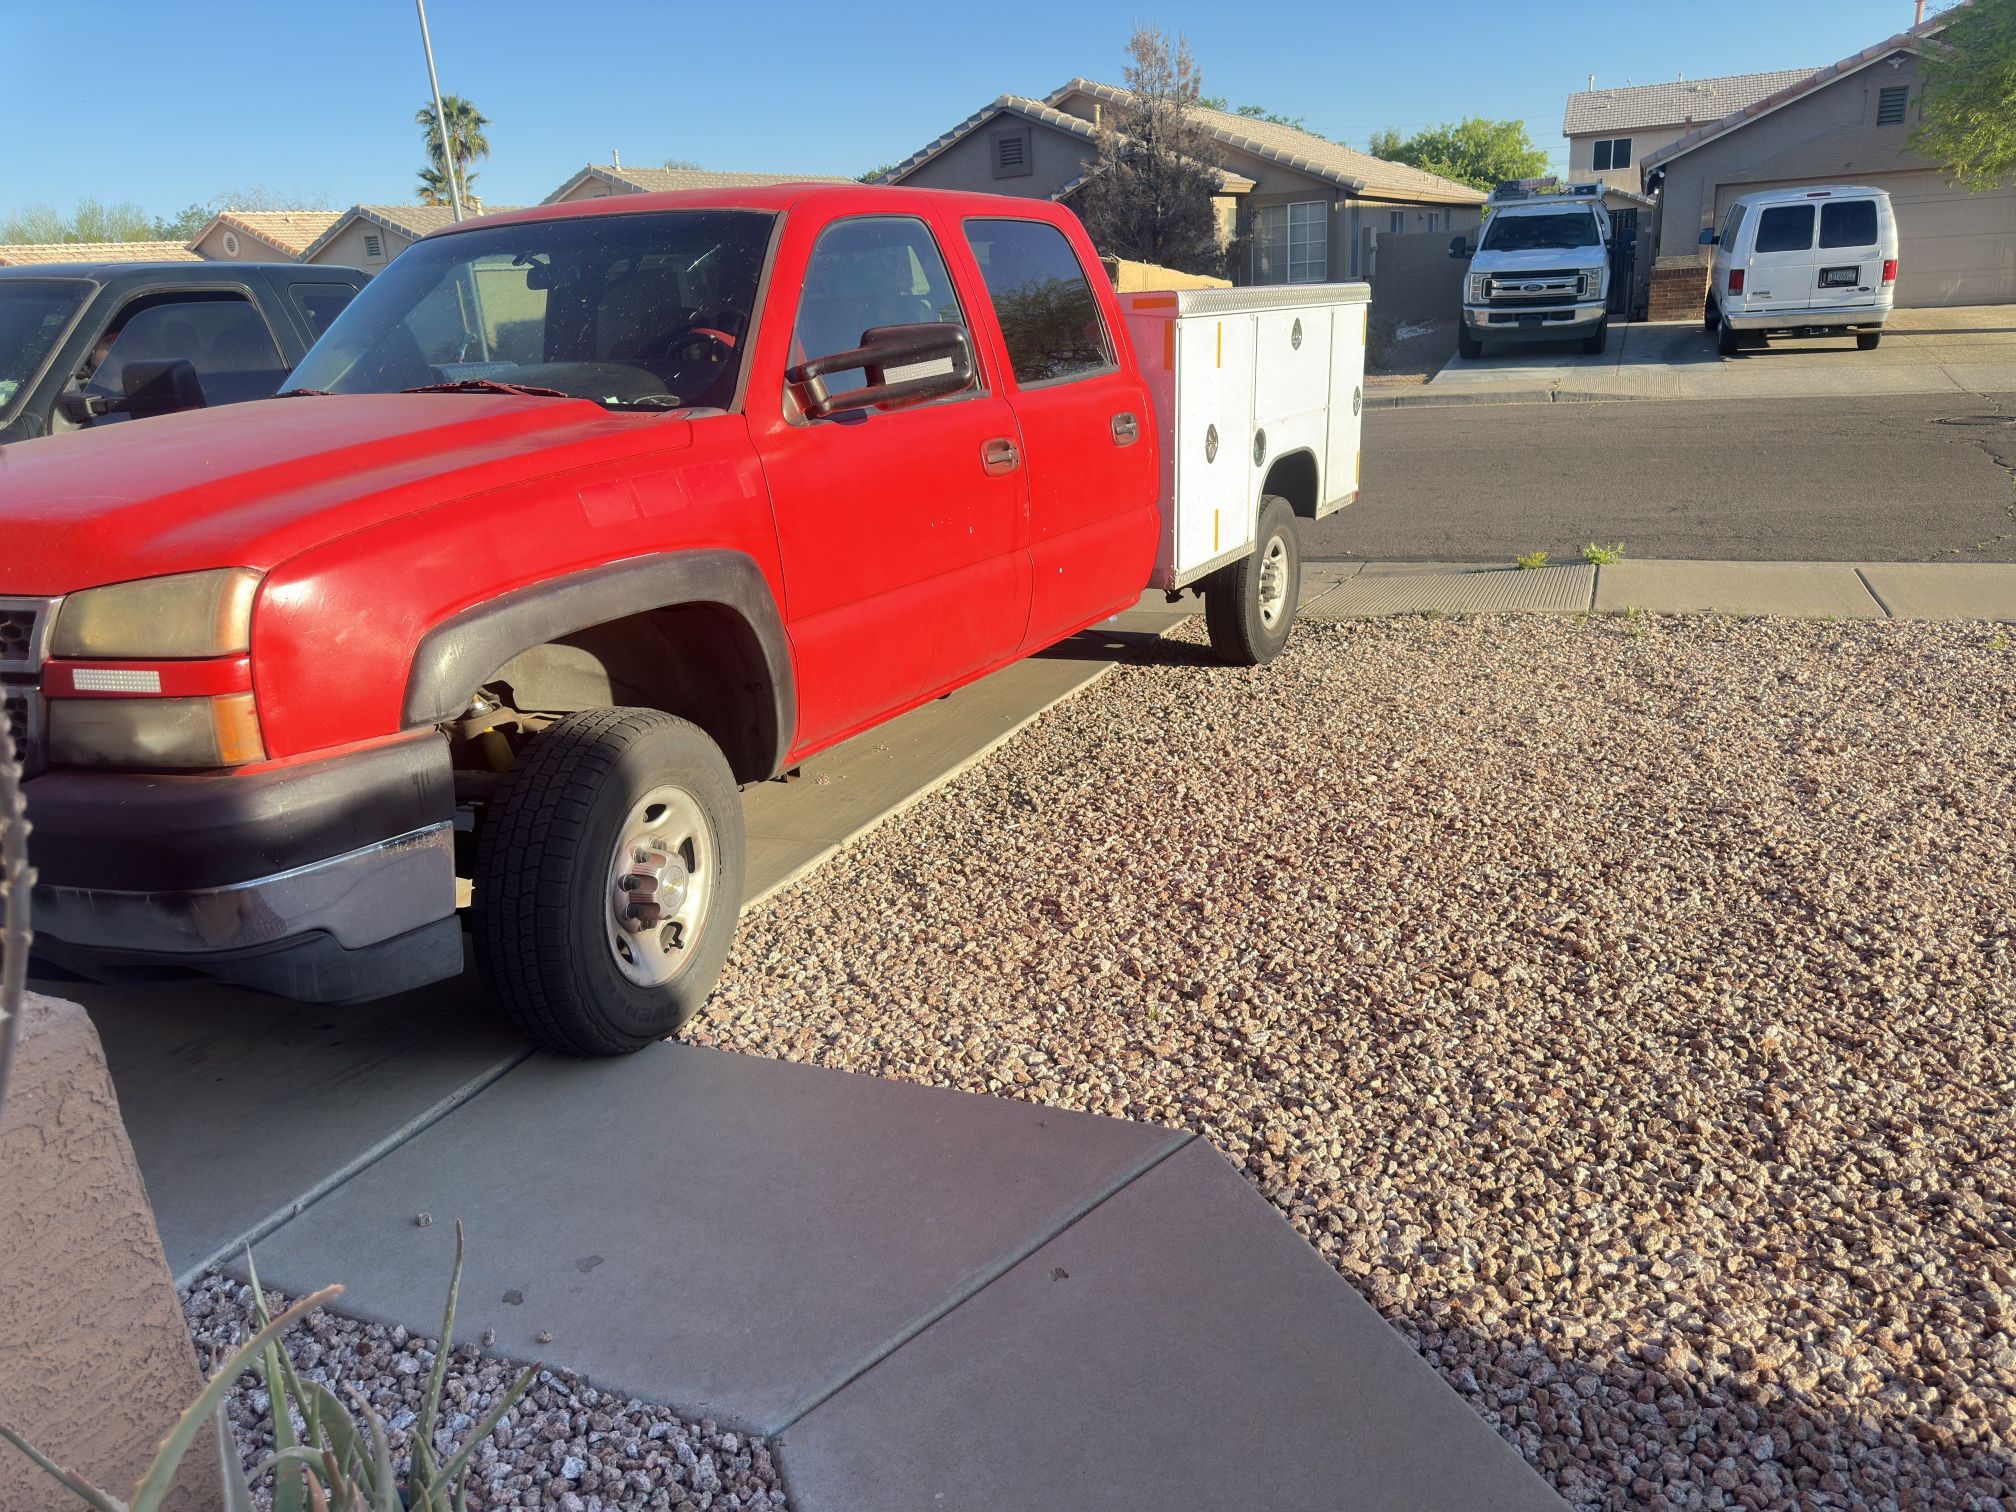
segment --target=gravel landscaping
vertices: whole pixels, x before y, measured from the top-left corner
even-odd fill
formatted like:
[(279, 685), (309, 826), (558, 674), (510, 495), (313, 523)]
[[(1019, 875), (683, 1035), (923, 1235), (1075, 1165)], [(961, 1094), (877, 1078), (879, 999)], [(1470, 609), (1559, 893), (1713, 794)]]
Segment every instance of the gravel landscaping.
[(2007, 628), (1942, 624), (1504, 617), (1305, 625), (1284, 659), (1256, 672), (1205, 666), (1195, 645), (1168, 644), (1116, 672), (748, 918), (721, 991), (687, 1037), (727, 1048), (1182, 1126), (1205, 1134), (1575, 1506), (2016, 1506), (2016, 657)]
[[(720, 1429), (712, 1420), (688, 1421), (661, 1407), (599, 1393), (566, 1371), (548, 1370), (477, 1451), (467, 1483), (470, 1512), (509, 1508), (550, 1508), (565, 1512), (723, 1512), (782, 1512), (788, 1505), (766, 1442)], [(354, 1390), (385, 1420), (397, 1463), (402, 1464), (434, 1358), (431, 1340), (321, 1311), (312, 1314), (287, 1334), (285, 1344), (304, 1378), (328, 1384), (354, 1413)], [(445, 1454), (458, 1446), (524, 1366), (483, 1356), (467, 1342), (454, 1348), (444, 1386), (437, 1446)], [(203, 1360), (229, 1355), (255, 1328), (250, 1288), (214, 1272), (202, 1277), (183, 1297), (184, 1314)], [(229, 1400), (229, 1411), (244, 1463), (254, 1466), (272, 1451), (268, 1399), (255, 1374), (245, 1376)], [(268, 1291), (268, 1305), (277, 1314), (287, 1301)]]

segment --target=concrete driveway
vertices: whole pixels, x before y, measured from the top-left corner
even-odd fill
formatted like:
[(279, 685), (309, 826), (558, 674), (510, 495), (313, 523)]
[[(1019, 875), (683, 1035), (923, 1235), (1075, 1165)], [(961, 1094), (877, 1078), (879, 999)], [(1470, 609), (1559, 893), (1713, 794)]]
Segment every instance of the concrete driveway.
[(2016, 305), (1896, 311), (1877, 350), (1862, 353), (1850, 338), (1776, 338), (1735, 358), (1723, 359), (1699, 322), (1614, 325), (1604, 354), (1586, 356), (1570, 343), (1507, 342), (1489, 347), (1481, 359), (1453, 358), (1426, 386), (1367, 395), (1373, 406), (1461, 403), (1509, 403), (1581, 400), (1790, 398), (1996, 392), (2016, 389)]

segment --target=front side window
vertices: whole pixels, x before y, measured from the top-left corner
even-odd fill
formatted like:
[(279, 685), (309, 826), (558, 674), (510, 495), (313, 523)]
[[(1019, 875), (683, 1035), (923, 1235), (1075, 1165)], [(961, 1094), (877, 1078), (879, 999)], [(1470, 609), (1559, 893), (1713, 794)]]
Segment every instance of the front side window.
[(6, 419), (24, 390), (35, 380), (90, 292), (91, 284), (69, 280), (0, 279), (0, 419)]
[(1720, 238), (1720, 243), (1723, 247), (1733, 249), (1736, 239), (1744, 220), (1746, 207), (1740, 203), (1732, 205)]
[(280, 388), (287, 368), (261, 315), (245, 295), (219, 292), (146, 297), (129, 304), (95, 345), (83, 391), (106, 401), (107, 409), (92, 422), (98, 426), (135, 418), (123, 405), (128, 395), (129, 366), (186, 360), (194, 370), (204, 406), (215, 406), (271, 396)]
[(1819, 245), (1824, 248), (1861, 248), (1875, 245), (1878, 240), (1878, 220), (1876, 203), (1870, 200), (1852, 200), (1826, 203), (1821, 210)]
[(1490, 219), (1480, 246), (1483, 251), (1513, 252), (1543, 250), (1570, 250), (1601, 245), (1601, 232), (1595, 217), (1589, 210), (1577, 210), (1528, 214), (1499, 213)]
[[(807, 266), (790, 361), (795, 364), (859, 347), (866, 330), (888, 326), (963, 322), (963, 314), (946, 265), (926, 224), (914, 217), (875, 217), (845, 219), (828, 226), (820, 235)], [(868, 385), (865, 369), (829, 373), (823, 381), (829, 394), (842, 394)]]
[[(1322, 282), (1327, 275), (1327, 203), (1318, 201), (1264, 207), (1258, 211), (1255, 223), (1255, 283), (1268, 283)], [(1404, 228), (1404, 212), (1393, 212), (1400, 228)]]
[(1758, 254), (1810, 250), (1814, 245), (1815, 208), (1810, 204), (1768, 206), (1761, 212), (1754, 250)]
[(774, 217), (757, 211), (696, 210), (579, 216), (485, 227), (423, 239), (401, 254), (351, 301), (291, 375), (286, 386), (333, 393), (382, 393), (445, 388), (478, 391), (509, 385), (623, 409), (726, 408), (733, 402)]
[(1009, 219), (977, 219), (965, 222), (966, 237), (980, 269), (1005, 340), (1015, 381), (1021, 386), (1085, 376), (1112, 369), (1115, 365), (1100, 311), (1086, 275), (1064, 233), (1048, 223)]

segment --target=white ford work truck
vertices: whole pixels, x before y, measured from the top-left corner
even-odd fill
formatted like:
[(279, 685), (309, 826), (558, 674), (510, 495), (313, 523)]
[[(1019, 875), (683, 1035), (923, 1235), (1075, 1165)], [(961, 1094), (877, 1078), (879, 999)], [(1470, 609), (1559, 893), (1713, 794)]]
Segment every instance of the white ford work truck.
[(1598, 354), (1605, 348), (1610, 287), (1610, 226), (1601, 183), (1561, 184), (1550, 178), (1503, 183), (1489, 196), (1480, 241), (1473, 249), (1460, 234), (1451, 241), (1451, 257), (1471, 262), (1463, 286), (1463, 314), (1458, 336), (1459, 353), (1466, 359), (1481, 357), (1487, 338), (1580, 341), (1584, 353)]

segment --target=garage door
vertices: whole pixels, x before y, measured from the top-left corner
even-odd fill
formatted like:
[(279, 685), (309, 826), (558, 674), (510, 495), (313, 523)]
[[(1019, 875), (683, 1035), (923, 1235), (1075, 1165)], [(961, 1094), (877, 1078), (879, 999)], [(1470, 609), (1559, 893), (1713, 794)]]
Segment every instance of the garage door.
[[(1896, 302), (1900, 308), (2016, 302), (2016, 186), (1975, 195), (1944, 183), (1936, 172), (1930, 170), (1860, 175), (1835, 181), (1882, 188), (1890, 194), (1898, 223), (1900, 266)], [(1716, 225), (1725, 224), (1728, 205), (1740, 195), (1766, 189), (1828, 183), (1826, 178), (1726, 185), (1718, 186)]]

